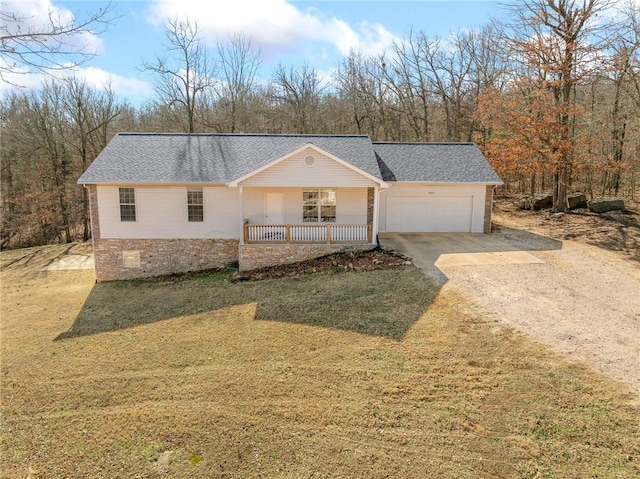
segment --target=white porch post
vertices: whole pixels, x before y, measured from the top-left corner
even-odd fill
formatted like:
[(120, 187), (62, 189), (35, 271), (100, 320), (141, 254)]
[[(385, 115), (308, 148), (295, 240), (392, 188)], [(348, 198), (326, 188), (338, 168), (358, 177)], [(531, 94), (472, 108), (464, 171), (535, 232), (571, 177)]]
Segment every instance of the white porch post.
[(243, 190), (243, 186), (238, 186), (239, 196), (239, 244), (242, 245), (244, 244), (244, 205)]
[(377, 244), (377, 239), (379, 224), (379, 196), (380, 190), (379, 186), (374, 186), (374, 202), (373, 209), (372, 232), (372, 244)]

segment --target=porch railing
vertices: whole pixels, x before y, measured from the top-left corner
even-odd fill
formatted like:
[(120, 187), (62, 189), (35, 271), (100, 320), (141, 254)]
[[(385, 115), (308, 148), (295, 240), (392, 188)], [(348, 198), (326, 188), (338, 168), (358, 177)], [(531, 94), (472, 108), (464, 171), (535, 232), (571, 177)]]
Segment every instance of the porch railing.
[(324, 243), (328, 244), (337, 243), (372, 243), (372, 225), (356, 225), (338, 224), (316, 225), (265, 225), (244, 223), (244, 243)]

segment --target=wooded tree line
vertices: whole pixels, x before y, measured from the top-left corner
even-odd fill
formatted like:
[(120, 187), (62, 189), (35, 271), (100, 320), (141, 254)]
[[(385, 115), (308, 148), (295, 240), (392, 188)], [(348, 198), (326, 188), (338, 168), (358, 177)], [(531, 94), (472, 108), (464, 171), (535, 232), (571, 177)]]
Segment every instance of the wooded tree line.
[(140, 68), (152, 73), (156, 93), (153, 100), (138, 109), (114, 95), (110, 88), (94, 89), (73, 76), (47, 80), (39, 91), (7, 93), (2, 100), (1, 166), (2, 170), (2, 247), (17, 247), (90, 238), (87, 194), (75, 181), (117, 131), (173, 132), (367, 134), (375, 141), (475, 141), (504, 180), (503, 193), (554, 192), (554, 211), (565, 209), (567, 191), (583, 190), (590, 196), (636, 196), (640, 169), (640, 10), (634, 1), (620, 7), (614, 18), (603, 0), (525, 0), (512, 9), (507, 20), (439, 39), (423, 31), (411, 31), (383, 54), (369, 55), (354, 51), (344, 58), (330, 78), (323, 78), (311, 65), (278, 65), (266, 81), (262, 76), (262, 55), (247, 36), (238, 34), (212, 48), (203, 41), (196, 23), (175, 20), (166, 24), (167, 55), (143, 62)]

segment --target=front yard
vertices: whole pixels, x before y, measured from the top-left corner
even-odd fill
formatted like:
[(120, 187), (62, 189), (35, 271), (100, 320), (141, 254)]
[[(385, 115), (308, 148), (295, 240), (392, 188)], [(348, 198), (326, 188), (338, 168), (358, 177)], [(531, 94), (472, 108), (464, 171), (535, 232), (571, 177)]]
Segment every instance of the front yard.
[(482, 316), (477, 308), (452, 292), (441, 292), (411, 265), (371, 271), (344, 271), (338, 267), (299, 276), (235, 282), (227, 272), (191, 275), (171, 279), (94, 284), (92, 271), (40, 271), (38, 267), (60, 254), (63, 246), (2, 253), (2, 414), (0, 478), (91, 477), (271, 477), (436, 477), (440, 478), (513, 477), (640, 477), (640, 401), (629, 389), (583, 367), (571, 364), (545, 347)]

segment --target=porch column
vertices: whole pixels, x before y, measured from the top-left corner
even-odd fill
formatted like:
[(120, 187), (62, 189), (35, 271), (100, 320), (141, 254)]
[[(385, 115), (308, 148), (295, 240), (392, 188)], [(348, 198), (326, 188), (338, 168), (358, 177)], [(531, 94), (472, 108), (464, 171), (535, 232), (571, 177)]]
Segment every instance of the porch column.
[(377, 239), (379, 224), (379, 196), (380, 190), (379, 186), (374, 186), (374, 203), (373, 207), (372, 230), (372, 244), (377, 244)]
[(241, 245), (245, 244), (244, 241), (244, 205), (243, 190), (243, 186), (238, 186), (239, 198), (239, 244)]

